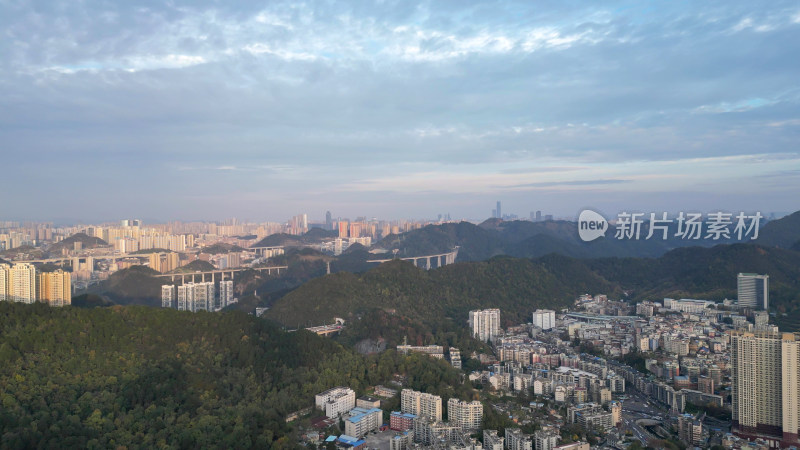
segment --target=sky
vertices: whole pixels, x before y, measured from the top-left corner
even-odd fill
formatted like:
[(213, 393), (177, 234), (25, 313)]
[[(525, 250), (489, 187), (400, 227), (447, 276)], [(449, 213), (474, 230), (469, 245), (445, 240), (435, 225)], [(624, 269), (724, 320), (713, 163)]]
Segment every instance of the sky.
[(281, 221), (302, 212), (319, 221), (329, 209), (334, 217), (425, 218), (448, 212), (453, 218), (488, 218), (497, 200), (503, 201), (503, 212), (526, 216), (533, 211), (573, 218), (586, 206), (611, 214), (621, 211), (796, 211), (800, 207), (800, 3), (794, 1), (535, 2), (401, 1), (140, 2), (0, 0), (0, 148), (3, 195), (0, 218), (19, 220), (152, 218), (159, 220), (214, 220), (229, 217)]

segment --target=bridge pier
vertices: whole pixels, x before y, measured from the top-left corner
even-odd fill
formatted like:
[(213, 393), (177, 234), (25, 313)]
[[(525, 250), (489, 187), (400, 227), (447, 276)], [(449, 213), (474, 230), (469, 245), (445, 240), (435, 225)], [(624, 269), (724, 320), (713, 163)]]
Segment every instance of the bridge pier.
[(431, 268), (431, 257), (428, 257), (424, 260), (426, 260), (425, 267), (426, 270), (430, 270)]

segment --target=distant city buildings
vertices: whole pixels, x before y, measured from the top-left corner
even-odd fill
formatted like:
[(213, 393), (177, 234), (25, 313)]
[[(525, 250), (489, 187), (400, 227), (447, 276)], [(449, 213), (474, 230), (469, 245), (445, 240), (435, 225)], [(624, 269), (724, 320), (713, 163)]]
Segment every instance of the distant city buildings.
[(749, 273), (739, 273), (737, 279), (737, 305), (741, 308), (745, 307), (755, 310), (769, 310), (769, 276)]
[(480, 340), (485, 342), (493, 339), (499, 334), (500, 326), (500, 309), (487, 309), (485, 310), (474, 310), (469, 312), (469, 325), (472, 332), (473, 336)]
[(175, 270), (180, 266), (179, 257), (178, 253), (153, 253), (149, 255), (149, 267), (154, 270), (163, 273), (169, 272)]

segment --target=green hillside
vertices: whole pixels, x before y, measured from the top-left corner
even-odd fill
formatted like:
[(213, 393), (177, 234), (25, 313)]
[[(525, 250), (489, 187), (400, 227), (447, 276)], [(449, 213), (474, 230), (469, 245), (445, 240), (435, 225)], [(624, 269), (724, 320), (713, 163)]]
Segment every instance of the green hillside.
[(359, 314), (378, 308), (424, 323), (432, 324), (444, 317), (451, 317), (458, 322), (466, 322), (468, 310), (495, 306), (504, 311), (503, 319), (509, 323), (518, 323), (526, 319), (534, 309), (548, 307), (561, 307), (569, 304), (578, 295), (584, 292), (612, 292), (613, 286), (584, 267), (582, 272), (565, 273), (565, 261), (558, 258), (544, 258), (538, 261), (500, 257), (484, 262), (463, 263), (446, 266), (437, 270), (425, 271), (415, 267), (410, 262), (396, 261), (388, 262), (362, 274), (339, 273), (312, 280), (278, 300), (267, 313), (267, 317), (291, 327), (308, 324), (330, 323), (334, 317), (354, 318)]
[(82, 308), (52, 308), (42, 304), (28, 305), (0, 301), (0, 432), (3, 448), (295, 448), (294, 427), (283, 420), (289, 412), (313, 405), (313, 395), (334, 386), (347, 385), (363, 396), (366, 386), (388, 382), (396, 374), (406, 375), (410, 387), (449, 397), (470, 398), (473, 394), (470, 384), (462, 384), (458, 373), (445, 362), (418, 355), (403, 357), (391, 351), (368, 359), (332, 341), (304, 331), (286, 333), (267, 322), (242, 313), (192, 313), (140, 307)]
[(377, 309), (426, 325), (428, 331), (448, 320), (464, 325), (469, 309), (500, 307), (504, 324), (527, 322), (532, 311), (538, 308), (557, 308), (567, 306), (579, 295), (585, 293), (606, 293), (613, 297), (621, 297), (624, 291), (634, 300), (652, 299), (659, 300), (665, 297), (691, 297), (718, 300), (736, 297), (736, 276), (740, 271), (770, 274), (771, 303), (780, 316), (778, 321), (785, 326), (800, 330), (800, 253), (776, 248), (765, 248), (750, 244), (734, 244), (706, 248), (696, 247), (676, 249), (659, 258), (620, 258), (580, 259), (554, 254), (535, 259), (498, 257), (482, 262), (458, 263), (428, 272), (401, 261), (390, 262), (362, 274), (341, 273), (314, 279), (276, 301), (267, 313), (268, 317), (290, 327), (332, 322), (333, 317), (353, 319)]
[(796, 244), (800, 244), (800, 211), (796, 212), (778, 220), (771, 221), (764, 225), (760, 231), (760, 235), (756, 242), (760, 245), (767, 246), (775, 246), (783, 248), (789, 248)]
[(153, 276), (160, 274), (149, 267), (136, 265), (126, 269), (120, 270), (110, 275), (108, 280), (89, 288), (89, 293), (105, 296), (115, 303), (122, 305), (144, 305), (161, 307), (161, 287), (165, 280)]
[(721, 300), (725, 298), (736, 299), (737, 273), (757, 273), (770, 275), (770, 305), (778, 315), (778, 323), (789, 330), (800, 330), (800, 252), (773, 248), (767, 248), (751, 244), (733, 244), (707, 248), (693, 247), (674, 250), (657, 259), (635, 258), (611, 258), (587, 260), (586, 264), (600, 276), (613, 282), (622, 289), (629, 291), (634, 299), (651, 299), (660, 300), (665, 297), (691, 297), (704, 299)]
[(325, 240), (329, 240), (338, 236), (338, 231), (324, 230), (315, 228), (302, 235), (292, 235), (284, 233), (274, 234), (266, 237), (251, 247), (260, 247), (283, 246), (289, 247), (296, 246), (300, 246), (319, 243)]
[(219, 242), (209, 245), (202, 248), (201, 251), (203, 253), (215, 255), (216, 254), (223, 254), (233, 252), (240, 252), (245, 249), (237, 245), (230, 244)]
[(217, 270), (216, 269), (213, 264), (207, 261), (199, 260), (199, 259), (193, 261), (170, 272), (178, 274), (185, 273), (201, 272)]
[(59, 254), (63, 249), (72, 250), (76, 242), (80, 242), (83, 249), (88, 249), (101, 247), (105, 247), (109, 245), (106, 241), (96, 237), (90, 236), (84, 233), (77, 233), (66, 238), (59, 242), (52, 245), (48, 248), (49, 253)]

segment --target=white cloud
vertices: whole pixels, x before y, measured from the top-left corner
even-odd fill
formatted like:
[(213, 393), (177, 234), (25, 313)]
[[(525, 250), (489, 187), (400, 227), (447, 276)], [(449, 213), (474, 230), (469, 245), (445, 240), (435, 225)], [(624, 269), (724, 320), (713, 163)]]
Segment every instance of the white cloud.
[(255, 43), (243, 47), (243, 50), (253, 54), (268, 54), (273, 55), (285, 60), (294, 61), (315, 61), (319, 56), (306, 52), (298, 52), (274, 48), (268, 44), (262, 43)]

